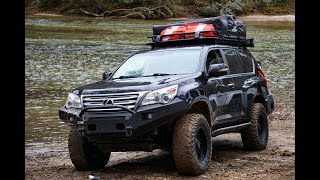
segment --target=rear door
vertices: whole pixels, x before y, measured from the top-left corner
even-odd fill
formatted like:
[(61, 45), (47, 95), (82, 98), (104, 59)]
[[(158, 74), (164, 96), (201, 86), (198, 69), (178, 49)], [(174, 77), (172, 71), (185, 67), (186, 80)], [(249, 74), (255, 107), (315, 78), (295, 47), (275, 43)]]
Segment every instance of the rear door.
[(254, 59), (250, 52), (245, 48), (240, 48), (236, 51), (238, 51), (238, 57), (240, 58), (240, 62), (241, 62), (244, 68), (245, 73), (241, 74), (242, 75), (237, 78), (241, 86), (243, 100), (242, 98), (242, 111), (241, 113), (243, 118), (248, 118), (249, 114), (248, 115), (249, 112), (248, 105), (253, 103), (253, 99), (255, 91), (251, 84), (253, 81), (250, 79), (255, 76), (255, 72)]
[(246, 96), (242, 89), (242, 86), (246, 78), (245, 79), (246, 74), (237, 52), (237, 49), (231, 48), (225, 48), (221, 50), (224, 57), (227, 63), (229, 70), (230, 73), (226, 78), (232, 79), (232, 83), (230, 83), (226, 86), (228, 86), (227, 99), (225, 112), (228, 116), (230, 121), (236, 121), (242, 117), (245, 116), (244, 109), (245, 103), (244, 105), (244, 100)]

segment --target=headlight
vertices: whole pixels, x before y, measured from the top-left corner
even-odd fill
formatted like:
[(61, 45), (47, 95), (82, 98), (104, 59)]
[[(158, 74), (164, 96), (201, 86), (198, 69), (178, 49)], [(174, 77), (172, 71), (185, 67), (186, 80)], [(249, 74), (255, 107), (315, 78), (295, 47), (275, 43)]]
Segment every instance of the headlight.
[(174, 86), (167, 87), (157, 90), (149, 92), (144, 98), (142, 102), (142, 105), (148, 105), (157, 103), (161, 103), (165, 104), (168, 103), (176, 96), (178, 88), (178, 85), (172, 85)]
[(68, 96), (67, 100), (66, 101), (66, 105), (65, 103), (66, 108), (80, 108), (82, 107), (81, 103), (80, 98), (79, 96), (73, 93), (69, 93)]

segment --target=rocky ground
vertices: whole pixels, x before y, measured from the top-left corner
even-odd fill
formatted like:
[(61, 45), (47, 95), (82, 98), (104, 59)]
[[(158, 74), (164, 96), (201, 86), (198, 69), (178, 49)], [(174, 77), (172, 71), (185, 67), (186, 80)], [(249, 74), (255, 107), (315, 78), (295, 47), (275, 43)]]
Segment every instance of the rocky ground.
[(213, 179), (217, 180), (228, 179), (243, 179), (256, 180), (260, 179), (289, 180), (295, 179), (295, 114), (294, 109), (279, 103), (276, 109), (269, 117), (269, 142), (266, 149), (259, 152), (245, 151), (242, 144), (240, 134), (229, 134), (221, 135), (213, 139), (213, 156), (206, 173), (197, 177), (189, 177), (181, 175), (176, 171), (172, 157), (167, 153), (160, 150), (156, 150), (150, 153), (146, 152), (122, 152), (112, 153), (110, 161), (104, 170), (83, 172), (77, 172), (70, 161), (67, 147), (61, 147), (61, 149), (41, 153), (37, 152), (28, 151), (25, 156), (25, 171), (26, 179), (88, 179), (89, 175), (99, 176), (102, 179), (198, 179)]

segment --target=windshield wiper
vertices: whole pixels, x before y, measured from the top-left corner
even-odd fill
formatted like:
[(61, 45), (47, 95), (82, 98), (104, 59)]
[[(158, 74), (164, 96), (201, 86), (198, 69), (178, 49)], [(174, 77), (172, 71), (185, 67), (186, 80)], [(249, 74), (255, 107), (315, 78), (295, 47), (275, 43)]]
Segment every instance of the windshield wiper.
[(141, 77), (139, 76), (118, 76), (120, 77), (112, 78), (113, 79), (119, 79), (132, 78)]
[(178, 74), (174, 74), (162, 73), (155, 73), (151, 75), (139, 76), (121, 76), (114, 78), (111, 79), (118, 79), (133, 78), (144, 77), (159, 76), (175, 75), (176, 75)]
[(162, 73), (155, 73), (151, 75), (142, 76), (144, 77), (157, 76), (163, 76), (172, 75), (176, 75), (178, 74), (174, 74)]

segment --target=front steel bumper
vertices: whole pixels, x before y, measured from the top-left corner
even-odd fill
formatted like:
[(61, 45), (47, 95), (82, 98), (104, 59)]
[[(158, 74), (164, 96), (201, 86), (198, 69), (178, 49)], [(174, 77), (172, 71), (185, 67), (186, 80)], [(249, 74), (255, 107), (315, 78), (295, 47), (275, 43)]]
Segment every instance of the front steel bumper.
[(177, 96), (174, 100), (167, 104), (156, 104), (144, 106), (139, 107), (135, 112), (123, 106), (110, 105), (116, 107), (120, 107), (124, 110), (120, 113), (106, 113), (87, 111), (90, 109), (98, 108), (101, 109), (101, 107), (93, 107), (81, 109), (67, 109), (63, 106), (59, 111), (59, 115), (60, 119), (69, 125), (72, 126), (82, 132), (87, 136), (92, 136), (127, 137), (135, 137), (140, 136), (162, 125), (171, 120), (181, 116), (186, 113), (191, 109), (190, 105), (183, 100), (178, 97)]

